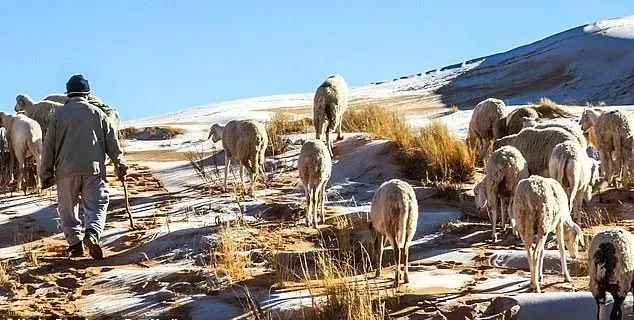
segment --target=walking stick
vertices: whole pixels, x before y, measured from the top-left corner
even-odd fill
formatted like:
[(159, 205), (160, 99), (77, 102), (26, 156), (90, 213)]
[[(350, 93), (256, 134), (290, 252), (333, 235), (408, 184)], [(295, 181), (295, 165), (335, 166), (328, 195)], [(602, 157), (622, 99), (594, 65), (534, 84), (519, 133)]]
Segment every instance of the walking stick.
[(124, 191), (124, 195), (125, 201), (126, 211), (128, 215), (131, 228), (134, 229), (135, 227), (134, 221), (132, 215), (130, 206), (127, 186), (125, 180), (125, 176), (123, 176), (119, 177), (119, 179), (122, 183)]

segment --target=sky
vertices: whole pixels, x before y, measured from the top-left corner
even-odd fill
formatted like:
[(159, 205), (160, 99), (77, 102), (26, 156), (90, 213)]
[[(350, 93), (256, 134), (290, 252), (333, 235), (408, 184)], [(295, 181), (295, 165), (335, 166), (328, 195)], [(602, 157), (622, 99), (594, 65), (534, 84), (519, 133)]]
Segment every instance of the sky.
[(341, 73), (352, 87), (420, 72), (511, 49), (586, 23), (634, 14), (634, 1), (559, 0), (553, 1), (444, 0), (392, 1), (319, 0), (254, 1), (156, 0), (136, 1), (122, 0), (96, 1), (0, 0), (0, 111), (12, 111), (17, 93), (27, 93), (37, 101), (49, 94), (64, 92), (67, 79), (73, 74), (81, 72), (90, 82), (93, 92), (106, 103), (119, 109), (124, 121), (170, 112), (194, 106), (242, 98), (287, 93), (312, 92), (330, 74)]

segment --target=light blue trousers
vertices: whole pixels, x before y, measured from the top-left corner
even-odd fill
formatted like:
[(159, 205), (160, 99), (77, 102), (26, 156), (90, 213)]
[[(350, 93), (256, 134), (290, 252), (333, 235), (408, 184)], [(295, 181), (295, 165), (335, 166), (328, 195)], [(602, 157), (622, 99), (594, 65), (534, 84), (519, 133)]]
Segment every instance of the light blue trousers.
[[(58, 177), (56, 181), (57, 185), (58, 205), (57, 209), (60, 219), (60, 225), (66, 239), (70, 246), (74, 245), (82, 241), (83, 237), (83, 227), (93, 229), (100, 236), (105, 226), (107, 210), (109, 202), (109, 194), (106, 183), (99, 175), (89, 176), (79, 176)], [(83, 207), (84, 223), (79, 219), (79, 206), (80, 202)]]

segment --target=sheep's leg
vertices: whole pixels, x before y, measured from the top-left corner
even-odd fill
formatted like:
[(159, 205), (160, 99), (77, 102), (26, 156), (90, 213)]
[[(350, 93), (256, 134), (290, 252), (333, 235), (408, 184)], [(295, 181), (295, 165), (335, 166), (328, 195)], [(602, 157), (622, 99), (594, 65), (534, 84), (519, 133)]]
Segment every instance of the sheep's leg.
[(557, 227), (557, 235), (556, 233), (558, 247), (560, 255), (561, 262), (562, 274), (567, 282), (572, 282), (570, 275), (567, 268), (565, 253), (564, 238), (565, 235), (564, 230), (564, 225), (563, 223), (559, 223)]
[(402, 249), (404, 257), (404, 283), (409, 283), (409, 243), (407, 243)]
[(305, 208), (306, 214), (306, 226), (309, 227), (311, 222), (310, 220), (311, 214), (311, 193), (309, 185), (304, 187), (306, 198), (306, 210)]
[(503, 232), (504, 233), (506, 229), (506, 214), (509, 206), (508, 204), (509, 200), (506, 198), (501, 198), (500, 200), (501, 206), (500, 210), (501, 226), (501, 232)]
[(535, 250), (533, 249), (531, 244), (523, 241), (525, 243), (525, 247), (527, 255), (527, 260), (529, 265), (530, 275), (531, 273), (530, 284), (531, 288), (534, 290), (538, 287), (535, 280), (536, 276), (536, 268), (534, 264), (534, 260)]
[(400, 277), (400, 273), (401, 253), (401, 249), (395, 239), (394, 238), (392, 242), (394, 257), (393, 255), (394, 261), (395, 274), (394, 283), (394, 287), (398, 289)]
[(606, 298), (606, 290), (600, 285), (599, 291), (598, 295), (594, 296), (594, 298), (597, 304), (597, 320), (602, 319), (600, 320), (604, 319), (605, 310), (606, 304), (605, 306)]
[(377, 278), (380, 277), (382, 267), (382, 263), (383, 251), (385, 240), (385, 236), (381, 234), (380, 234), (378, 235), (377, 236), (378, 244), (376, 247), (377, 263), (376, 271), (375, 275)]
[(320, 197), (319, 199), (320, 203), (321, 223), (325, 223), (325, 203), (327, 200), (326, 192), (325, 191), (326, 187), (326, 183), (324, 180), (321, 184), (320, 191)]
[(326, 127), (325, 137), (328, 148), (331, 158), (333, 157), (333, 145), (332, 141), (330, 137), (330, 130), (327, 128)]
[(498, 202), (497, 198), (491, 205), (491, 213), (492, 232), (492, 236), (493, 242), (498, 242), (496, 228), (497, 230), (497, 213), (499, 209)]
[(610, 315), (610, 319), (613, 320), (620, 320), (622, 317), (622, 313), (621, 308), (624, 301), (626, 297), (625, 296), (621, 297), (617, 295), (619, 294), (615, 291), (611, 293), (614, 299), (614, 303)]
[(229, 168), (230, 168), (231, 160), (227, 155), (225, 150), (225, 164), (224, 183), (224, 192), (228, 191), (227, 190), (227, 179)]
[(312, 185), (311, 188), (311, 209), (312, 217), (311, 215), (312, 223), (313, 227), (316, 228), (318, 227), (318, 214), (317, 209), (318, 211), (319, 196), (320, 192), (319, 191), (320, 188), (319, 185)]
[(246, 194), (246, 190), (247, 192), (246, 186), (244, 182), (244, 165), (240, 164), (240, 167), (239, 172), (241, 184), (244, 191)]
[(338, 135), (337, 138), (338, 141), (343, 140), (342, 129), (342, 116), (340, 116), (338, 120), (338, 124), (336, 130)]
[(537, 262), (536, 266), (537, 270), (537, 277), (538, 283), (537, 281), (538, 286), (543, 283), (543, 263), (545, 243), (547, 238), (546, 234), (542, 236), (540, 236), (536, 245), (537, 258)]

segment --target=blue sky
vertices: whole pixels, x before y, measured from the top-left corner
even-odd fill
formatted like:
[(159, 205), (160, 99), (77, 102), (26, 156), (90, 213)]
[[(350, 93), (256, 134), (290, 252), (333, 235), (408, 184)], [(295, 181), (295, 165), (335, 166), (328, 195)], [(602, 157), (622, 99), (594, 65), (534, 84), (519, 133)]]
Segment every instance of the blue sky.
[(51, 93), (63, 92), (66, 80), (74, 73), (83, 73), (89, 80), (95, 93), (107, 103), (118, 107), (126, 120), (182, 109), (191, 106), (254, 96), (313, 91), (327, 75), (340, 72), (352, 86), (420, 72), (472, 58), (508, 50), (570, 28), (598, 20), (634, 14), (634, 1), (497, 1), (450, 1), (342, 1), (214, 1), (126, 0), (104, 1), (7, 1), (0, 1), (0, 109), (12, 109), (16, 94), (26, 92), (38, 100)]

